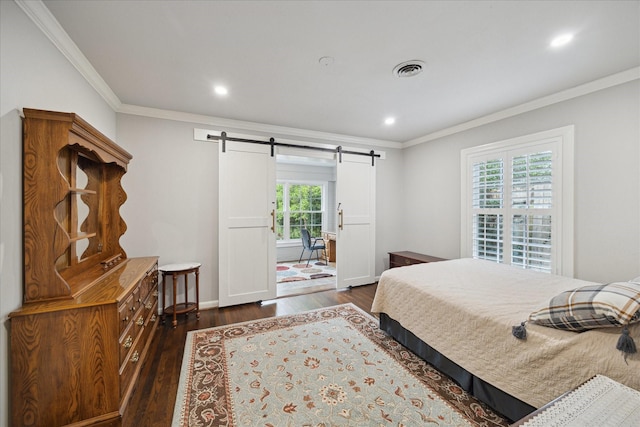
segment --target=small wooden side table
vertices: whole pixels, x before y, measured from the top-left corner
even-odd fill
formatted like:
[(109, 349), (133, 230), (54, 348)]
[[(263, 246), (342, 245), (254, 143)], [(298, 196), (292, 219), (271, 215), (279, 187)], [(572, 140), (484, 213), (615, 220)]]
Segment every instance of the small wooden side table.
[[(162, 272), (163, 278), (162, 303), (163, 311), (163, 324), (168, 314), (173, 316), (172, 324), (175, 329), (177, 325), (177, 314), (187, 314), (192, 311), (196, 311), (196, 316), (199, 320), (199, 273), (200, 263), (191, 262), (189, 263), (181, 263), (164, 265), (158, 268)], [(193, 273), (195, 276), (195, 302), (188, 302), (188, 276)], [(185, 301), (182, 303), (177, 303), (177, 284), (179, 276), (184, 276), (184, 281)], [(166, 277), (171, 275), (173, 284), (172, 305), (166, 306)]]

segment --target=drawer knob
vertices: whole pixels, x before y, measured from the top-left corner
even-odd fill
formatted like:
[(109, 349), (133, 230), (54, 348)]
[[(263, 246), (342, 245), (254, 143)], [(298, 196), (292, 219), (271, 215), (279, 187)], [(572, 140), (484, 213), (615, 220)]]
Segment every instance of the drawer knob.
[(133, 340), (131, 336), (128, 336), (123, 345), (124, 348), (130, 348), (132, 346)]
[(146, 303), (145, 306), (146, 309), (151, 309), (153, 305), (151, 301), (150, 301)]
[(136, 322), (136, 323), (138, 326), (142, 326), (144, 323), (144, 319), (141, 315)]
[(139, 351), (135, 351), (132, 355), (130, 360), (131, 360), (132, 363), (135, 363), (139, 361), (140, 357), (140, 356), (138, 352)]
[(157, 318), (157, 316), (155, 313), (151, 316), (150, 321), (151, 322), (155, 322)]
[(124, 322), (128, 322), (129, 318), (130, 317), (126, 316), (121, 320)]

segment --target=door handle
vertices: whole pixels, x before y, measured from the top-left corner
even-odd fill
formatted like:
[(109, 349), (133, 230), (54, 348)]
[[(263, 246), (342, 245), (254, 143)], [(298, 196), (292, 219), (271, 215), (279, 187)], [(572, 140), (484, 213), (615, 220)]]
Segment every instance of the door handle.
[(271, 211), (272, 221), (271, 231), (275, 233), (275, 209), (274, 209)]
[(338, 212), (339, 220), (339, 229), (342, 230), (343, 230), (343, 211), (341, 208)]

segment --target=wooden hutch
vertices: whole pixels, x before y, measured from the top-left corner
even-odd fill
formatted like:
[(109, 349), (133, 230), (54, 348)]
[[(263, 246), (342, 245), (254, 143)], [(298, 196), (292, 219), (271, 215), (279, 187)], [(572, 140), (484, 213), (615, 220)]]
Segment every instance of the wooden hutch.
[(24, 253), (24, 306), (10, 314), (11, 418), (14, 426), (120, 426), (122, 414), (132, 392), (157, 324), (157, 257), (128, 258), (118, 242), (127, 228), (118, 211), (127, 198), (120, 181), (132, 156), (75, 114), (24, 109), (23, 131)]

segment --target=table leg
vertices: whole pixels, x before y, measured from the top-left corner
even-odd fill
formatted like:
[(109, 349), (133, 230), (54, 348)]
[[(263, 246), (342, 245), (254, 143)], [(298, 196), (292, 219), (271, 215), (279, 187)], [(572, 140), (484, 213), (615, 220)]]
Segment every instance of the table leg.
[(195, 270), (196, 290), (196, 316), (198, 320), (200, 316), (199, 309), (199, 268)]
[[(188, 295), (188, 281), (189, 273), (185, 273), (187, 274), (184, 274), (184, 283), (185, 299), (184, 306), (186, 310), (188, 307), (189, 298)], [(186, 319), (187, 317), (188, 319), (189, 314), (187, 311), (185, 314)]]
[(175, 274), (172, 274), (173, 278), (173, 319), (172, 323), (174, 330), (177, 326), (177, 319), (176, 315), (177, 309), (177, 274), (173, 273)]
[(164, 324), (166, 320), (166, 315), (165, 311), (166, 303), (165, 299), (166, 289), (166, 275), (163, 271), (162, 288), (162, 323)]

